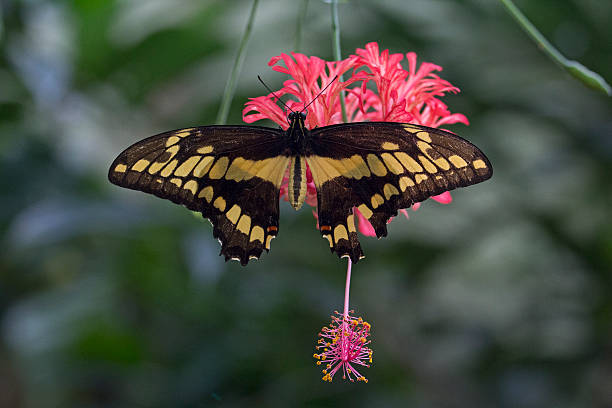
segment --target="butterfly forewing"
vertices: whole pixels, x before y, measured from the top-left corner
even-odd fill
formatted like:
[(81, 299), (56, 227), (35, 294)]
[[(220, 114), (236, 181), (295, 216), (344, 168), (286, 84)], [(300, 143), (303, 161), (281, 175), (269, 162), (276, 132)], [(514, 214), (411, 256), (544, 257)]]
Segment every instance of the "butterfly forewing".
[(275, 129), (252, 126), (206, 126), (177, 130), (156, 135), (136, 143), (119, 155), (109, 169), (109, 181), (120, 186), (153, 194), (183, 205), (194, 211), (200, 212), (213, 223), (213, 235), (221, 241), (221, 253), (228, 259), (237, 259), (244, 265), (252, 258), (258, 258), (263, 249), (269, 250), (271, 239), (278, 234), (279, 202), (279, 188), (290, 158), (284, 133)]
[(349, 256), (355, 263), (363, 256), (355, 228), (353, 208), (357, 208), (370, 222), (379, 238), (387, 234), (386, 225), (390, 217), (397, 215), (398, 210), (446, 191), (478, 183), (492, 177), (492, 168), (488, 159), (477, 147), (454, 134), (437, 129), (417, 125), (386, 122), (363, 122), (328, 126), (312, 130), (310, 146), (312, 153), (305, 158), (311, 170), (318, 196), (318, 217), (321, 234), (329, 240), (331, 249), (341, 256)]

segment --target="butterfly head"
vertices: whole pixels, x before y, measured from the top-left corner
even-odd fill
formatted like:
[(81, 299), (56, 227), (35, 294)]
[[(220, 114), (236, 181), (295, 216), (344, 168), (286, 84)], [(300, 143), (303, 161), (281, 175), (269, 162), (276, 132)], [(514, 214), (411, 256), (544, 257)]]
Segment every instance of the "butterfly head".
[(305, 124), (306, 114), (304, 111), (296, 112), (292, 112), (288, 115), (287, 119), (289, 123), (289, 128), (287, 131), (287, 133), (294, 144), (300, 145), (304, 142), (306, 135), (306, 131)]
[(307, 115), (306, 113), (302, 111), (298, 112), (294, 112), (292, 111), (288, 116), (288, 121), (291, 125), (297, 121), (301, 122), (303, 124), (305, 120)]

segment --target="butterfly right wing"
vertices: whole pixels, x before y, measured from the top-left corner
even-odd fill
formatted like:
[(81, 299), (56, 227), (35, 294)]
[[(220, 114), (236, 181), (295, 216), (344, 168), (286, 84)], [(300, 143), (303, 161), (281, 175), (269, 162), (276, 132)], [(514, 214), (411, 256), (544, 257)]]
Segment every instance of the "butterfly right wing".
[(453, 133), (418, 125), (387, 122), (360, 122), (327, 126), (311, 130), (311, 155), (306, 157), (317, 190), (318, 208), (318, 219), (322, 235), (329, 240), (331, 249), (341, 257), (348, 256), (355, 263), (363, 256), (355, 226), (353, 208), (357, 208), (372, 225), (378, 238), (388, 235), (386, 225), (390, 217), (397, 215), (398, 210), (446, 191), (475, 184), (492, 177), (492, 168), (488, 159), (477, 147)]
[(259, 257), (264, 249), (270, 250), (270, 241), (278, 234), (279, 218), (279, 191), (282, 179), (290, 159), (285, 139), (281, 130), (254, 126), (205, 126), (175, 130), (156, 135), (136, 143), (128, 148), (117, 157), (109, 169), (109, 180), (116, 185), (153, 194), (199, 212), (213, 224), (213, 234), (221, 243), (221, 253), (227, 259), (235, 259), (246, 265), (250, 259)]

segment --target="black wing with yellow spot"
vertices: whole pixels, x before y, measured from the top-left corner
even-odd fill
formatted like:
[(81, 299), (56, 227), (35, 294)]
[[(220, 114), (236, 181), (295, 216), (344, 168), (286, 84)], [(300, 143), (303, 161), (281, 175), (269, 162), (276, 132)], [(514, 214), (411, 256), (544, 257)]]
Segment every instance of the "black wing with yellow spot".
[(251, 258), (258, 258), (264, 249), (269, 250), (271, 240), (278, 234), (279, 218), (279, 188), (290, 159), (283, 132), (276, 129), (252, 126), (206, 126), (171, 131), (147, 138), (129, 147), (115, 159), (109, 170), (109, 180), (116, 185), (153, 194), (183, 205), (192, 210), (199, 212), (213, 224), (213, 235), (221, 241), (221, 253), (227, 259), (237, 259), (245, 266)]
[(329, 240), (331, 249), (341, 257), (349, 256), (354, 263), (363, 257), (355, 226), (353, 208), (357, 208), (370, 222), (379, 238), (387, 235), (386, 225), (390, 217), (397, 215), (398, 210), (446, 191), (482, 182), (492, 176), (492, 167), (485, 155), (474, 145), (452, 133), (419, 125), (384, 122), (364, 122), (328, 126), (312, 130), (310, 141), (311, 155), (306, 157), (317, 191), (319, 224), (322, 235)]

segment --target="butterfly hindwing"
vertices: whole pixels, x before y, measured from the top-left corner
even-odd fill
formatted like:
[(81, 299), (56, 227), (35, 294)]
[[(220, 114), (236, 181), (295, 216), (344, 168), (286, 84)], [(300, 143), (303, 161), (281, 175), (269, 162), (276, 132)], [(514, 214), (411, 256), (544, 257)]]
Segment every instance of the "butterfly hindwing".
[(398, 210), (446, 191), (478, 183), (492, 177), (492, 168), (487, 158), (478, 148), (458, 136), (446, 131), (417, 125), (386, 122), (364, 122), (328, 126), (311, 130), (311, 154), (305, 158), (312, 173), (318, 196), (318, 214), (321, 233), (329, 240), (331, 249), (341, 256), (349, 256), (355, 263), (363, 256), (354, 226), (353, 208), (357, 208), (370, 222), (379, 238), (387, 235), (386, 225), (390, 217), (397, 215)]
[(166, 132), (140, 141), (128, 148), (115, 159), (109, 171), (109, 181), (120, 186), (153, 194), (183, 205), (192, 210), (199, 212), (213, 224), (213, 235), (221, 241), (221, 253), (228, 259), (237, 259), (244, 265), (252, 258), (258, 258), (264, 249), (269, 250), (271, 239), (277, 235), (279, 222), (279, 190), (283, 175), (290, 159), (283, 132), (275, 129), (253, 126), (204, 126)]

